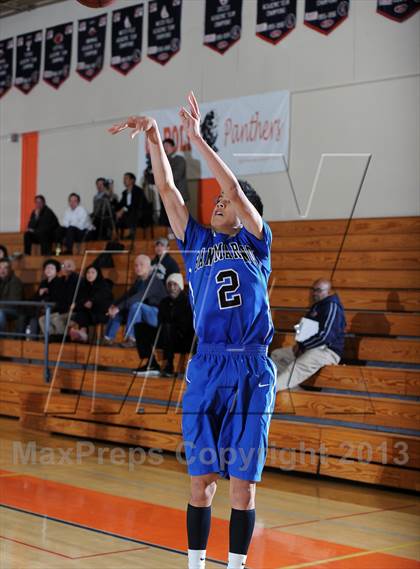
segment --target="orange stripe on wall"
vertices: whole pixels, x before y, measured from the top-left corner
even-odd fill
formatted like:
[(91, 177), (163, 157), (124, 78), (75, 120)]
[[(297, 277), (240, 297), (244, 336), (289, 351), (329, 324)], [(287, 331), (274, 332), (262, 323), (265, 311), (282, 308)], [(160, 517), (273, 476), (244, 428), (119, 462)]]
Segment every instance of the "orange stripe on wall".
[(30, 132), (22, 134), (22, 159), (21, 182), (21, 206), (20, 227), (21, 231), (26, 229), (29, 218), (34, 206), (34, 198), (37, 193), (38, 156), (38, 146), (39, 132)]
[(201, 223), (206, 224), (210, 224), (211, 217), (214, 206), (214, 199), (218, 196), (220, 192), (220, 188), (217, 182), (214, 178), (200, 180), (199, 185), (198, 208), (198, 218)]

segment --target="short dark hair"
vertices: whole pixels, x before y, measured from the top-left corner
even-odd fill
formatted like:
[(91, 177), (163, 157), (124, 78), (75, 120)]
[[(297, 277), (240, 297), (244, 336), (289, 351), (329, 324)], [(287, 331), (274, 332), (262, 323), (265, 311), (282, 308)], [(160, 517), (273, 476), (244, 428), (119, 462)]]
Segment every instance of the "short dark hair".
[(169, 137), (163, 140), (163, 144), (168, 143), (175, 147), (176, 147), (176, 143), (175, 143), (174, 139), (173, 139)]
[(48, 265), (52, 265), (55, 266), (57, 273), (60, 272), (61, 268), (61, 265), (57, 260), (53, 259), (47, 259), (43, 264), (43, 269), (45, 269)]
[(36, 199), (34, 200), (40, 199), (43, 203), (45, 207), (46, 201), (46, 200), (44, 196), (40, 194), (36, 195), (34, 199)]
[(263, 214), (263, 204), (260, 197), (250, 183), (245, 180), (238, 179), (238, 181), (241, 188), (245, 194), (248, 199), (256, 209), (258, 213), (262, 216)]
[(136, 181), (136, 175), (135, 177), (134, 173), (131, 172), (127, 172), (123, 175), (128, 176), (134, 181)]
[(12, 263), (10, 259), (7, 257), (5, 257), (0, 259), (0, 264), (7, 264), (10, 269), (12, 267)]
[(103, 177), (98, 177), (95, 182), (96, 183), (100, 181), (104, 183), (104, 184), (106, 183), (106, 179)]
[(76, 197), (78, 201), (78, 203), (80, 203), (81, 199), (79, 194), (73, 192), (69, 195), (68, 199), (70, 200), (72, 197)]
[(0, 262), (3, 259), (7, 259), (8, 257), (8, 251), (5, 245), (0, 245), (0, 249), (3, 253), (3, 258), (0, 258)]

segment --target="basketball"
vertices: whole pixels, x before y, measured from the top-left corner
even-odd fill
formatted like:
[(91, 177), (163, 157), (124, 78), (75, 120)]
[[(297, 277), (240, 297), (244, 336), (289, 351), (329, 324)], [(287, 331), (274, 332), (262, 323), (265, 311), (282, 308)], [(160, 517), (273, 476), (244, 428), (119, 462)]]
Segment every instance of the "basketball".
[(79, 3), (87, 7), (92, 8), (102, 8), (108, 6), (113, 3), (114, 0), (77, 0)]

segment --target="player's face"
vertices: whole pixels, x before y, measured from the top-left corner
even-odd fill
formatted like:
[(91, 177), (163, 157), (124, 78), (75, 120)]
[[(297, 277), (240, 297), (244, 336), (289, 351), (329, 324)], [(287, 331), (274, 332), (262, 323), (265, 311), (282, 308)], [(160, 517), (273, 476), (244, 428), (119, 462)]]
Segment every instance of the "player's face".
[(230, 201), (221, 195), (217, 198), (215, 207), (212, 214), (211, 223), (212, 227), (217, 230), (223, 230), (227, 231), (236, 229), (240, 226), (240, 221)]

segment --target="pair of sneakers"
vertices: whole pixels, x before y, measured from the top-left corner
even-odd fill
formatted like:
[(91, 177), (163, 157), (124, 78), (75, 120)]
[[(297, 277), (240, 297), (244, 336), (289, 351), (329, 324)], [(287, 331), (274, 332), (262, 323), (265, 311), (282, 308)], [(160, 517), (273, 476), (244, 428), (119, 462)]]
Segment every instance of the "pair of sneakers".
[(174, 377), (174, 370), (172, 365), (168, 364), (162, 370), (156, 360), (154, 358), (151, 362), (134, 370), (133, 371), (133, 375), (140, 377), (145, 376), (149, 377), (152, 376), (170, 377)]

